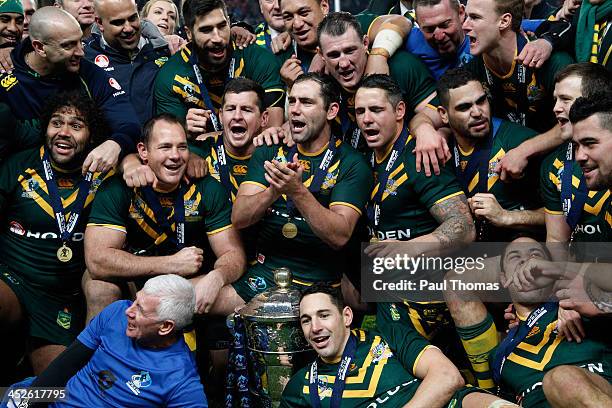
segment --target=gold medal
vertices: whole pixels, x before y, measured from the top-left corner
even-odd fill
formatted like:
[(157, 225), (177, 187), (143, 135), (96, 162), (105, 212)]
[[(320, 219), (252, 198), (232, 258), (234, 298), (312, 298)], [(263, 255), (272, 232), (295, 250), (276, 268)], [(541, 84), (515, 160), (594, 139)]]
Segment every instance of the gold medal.
[(282, 233), (285, 238), (292, 239), (296, 237), (298, 232), (298, 228), (295, 224), (291, 222), (288, 222), (282, 226)]
[(380, 239), (375, 235), (373, 235), (370, 239), (370, 243), (376, 243), (380, 242)]
[(59, 261), (64, 262), (69, 262), (72, 258), (73, 254), (71, 248), (69, 248), (65, 243), (58, 249), (56, 254)]

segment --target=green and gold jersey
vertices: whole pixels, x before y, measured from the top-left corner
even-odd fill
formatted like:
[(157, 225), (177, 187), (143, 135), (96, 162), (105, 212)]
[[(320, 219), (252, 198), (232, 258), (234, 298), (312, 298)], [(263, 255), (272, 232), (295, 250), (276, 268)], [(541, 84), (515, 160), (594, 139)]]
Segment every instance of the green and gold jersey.
[[(242, 50), (234, 48), (232, 52), (233, 63), (219, 73), (211, 73), (201, 69), (202, 78), (214, 106), (217, 111), (220, 107), (225, 86), (229, 79), (242, 76), (253, 80), (261, 85), (265, 91), (264, 106), (269, 107), (284, 107), (284, 86), (280, 78), (279, 72), (280, 68), (271, 52), (253, 44)], [(185, 118), (189, 108), (196, 108), (207, 109), (201, 95), (200, 88), (189, 57), (193, 51), (193, 45), (189, 44), (183, 48), (169, 59), (167, 63), (158, 72), (154, 86), (154, 93), (157, 113), (170, 113), (180, 118)], [(228, 70), (233, 66), (233, 70), (230, 75)]]
[[(492, 110), (493, 116), (509, 120), (516, 123), (522, 124), (539, 132), (544, 132), (555, 126), (556, 120), (553, 111), (553, 103), (554, 77), (559, 70), (575, 61), (565, 52), (553, 52), (550, 58), (541, 68), (534, 70), (525, 68), (513, 59), (511, 70), (505, 74), (497, 73), (486, 65), (482, 56), (476, 56), (464, 67), (476, 75), (492, 98)], [(517, 43), (524, 41), (517, 36)]]
[[(22, 151), (3, 162), (0, 171), (0, 207), (2, 214), (0, 237), (0, 258), (10, 271), (30, 284), (35, 288), (59, 294), (71, 294), (80, 289), (80, 282), (85, 266), (83, 252), (83, 240), (86, 221), (99, 185), (110, 174), (95, 173), (85, 205), (70, 241), (66, 244), (73, 250), (73, 258), (67, 262), (58, 261), (57, 252), (62, 245), (58, 227), (52, 207), (42, 162), (43, 147)], [(82, 177), (80, 167), (74, 171), (66, 172), (58, 168), (54, 168), (54, 173), (63, 205), (70, 212), (78, 194), (78, 184)]]
[[(202, 141), (196, 141), (189, 144), (190, 151), (207, 160), (209, 174), (213, 176), (217, 181), (221, 182), (218, 158), (216, 148), (217, 138), (220, 136), (215, 136)], [(229, 171), (229, 176), (232, 190), (227, 192), (231, 197), (232, 202), (235, 201), (236, 196), (239, 186), (246, 178), (248, 169), (248, 165), (251, 155), (242, 157), (232, 155), (226, 148), (225, 151), (226, 159)]]
[[(431, 207), (449, 198), (464, 194), (449, 167), (442, 167), (439, 176), (426, 177), (424, 172), (416, 173), (416, 157), (412, 151), (416, 146), (416, 140), (410, 135), (407, 140), (405, 148), (391, 170), (380, 205), (380, 216), (376, 236), (382, 240), (398, 240), (405, 241), (431, 232), (437, 228), (439, 224), (429, 212)], [(389, 159), (391, 149), (383, 159), (374, 163), (374, 171), (376, 179), (385, 168)], [(371, 192), (370, 198), (373, 199), (381, 187), (377, 182)]]
[[(503, 119), (494, 137), (490, 152), (487, 191), (495, 196), (501, 207), (507, 210), (527, 210), (540, 208), (541, 204), (534, 192), (537, 188), (537, 178), (538, 166), (531, 164), (526, 168), (526, 173), (523, 178), (507, 183), (503, 183), (494, 169), (507, 152), (515, 148), (525, 141), (535, 136), (538, 132)], [(475, 149), (473, 148), (468, 151), (463, 151), (457, 144), (457, 150), (459, 154), (457, 171), (465, 171), (469, 160)], [(465, 175), (470, 179), (466, 195), (470, 197), (477, 193), (477, 189), (480, 177), (477, 168), (473, 175)], [(454, 162), (457, 163), (457, 157)]]
[[(416, 334), (403, 338), (383, 340), (378, 334), (354, 329), (353, 334), (357, 339), (357, 349), (346, 376), (346, 385), (342, 395), (342, 407), (378, 407), (399, 408), (405, 406), (414, 395), (421, 381), (414, 376), (415, 368), (422, 354), (430, 345), (426, 340)], [(309, 388), (310, 365), (306, 365), (292, 377), (284, 390), (280, 408), (311, 407)], [(326, 364), (319, 358), (317, 362), (318, 374), (318, 392), (322, 408), (329, 407), (333, 388), (339, 364)], [(411, 367), (410, 371), (404, 367)]]
[[(88, 226), (101, 226), (117, 230), (127, 234), (127, 244), (130, 252), (153, 256), (173, 254), (177, 251), (176, 245), (171, 242), (166, 233), (158, 225), (154, 212), (146, 202), (140, 189), (127, 188), (121, 177), (115, 176), (102, 185), (90, 215)], [(207, 237), (231, 228), (231, 207), (229, 199), (223, 187), (210, 175), (184, 187), (185, 233), (185, 246), (195, 246), (204, 249), (204, 260), (215, 259), (210, 249)], [(173, 208), (177, 193), (176, 191), (169, 193), (156, 193), (164, 213), (173, 229), (175, 229)]]
[[(339, 280), (346, 266), (345, 249), (336, 252), (314, 233), (307, 222), (296, 209), (290, 218), (297, 227), (297, 236), (293, 238), (285, 238), (282, 233), (282, 228), (289, 220), (286, 197), (282, 196), (270, 207), (260, 222), (260, 229), (257, 243), (258, 261), (268, 268), (288, 267), (293, 273), (294, 280), (304, 282), (330, 281)], [(319, 191), (313, 195), (323, 207), (330, 208), (337, 205), (349, 207), (362, 215), (365, 208), (372, 185), (372, 175), (369, 167), (363, 156), (346, 144), (338, 140), (336, 153), (327, 171)], [(244, 182), (268, 188), (269, 184), (265, 179), (264, 162), (275, 160), (287, 162), (288, 148), (279, 145), (257, 147), (249, 163), (247, 177)], [(305, 187), (309, 187), (316, 171), (320, 165), (327, 148), (327, 144), (317, 153), (304, 153), (298, 146), (297, 152), (299, 160), (304, 168), (303, 178)]]
[[(545, 374), (553, 368), (562, 365), (570, 365), (583, 367), (592, 372), (602, 376), (609, 381), (612, 380), (612, 371), (609, 341), (601, 321), (585, 321), (585, 332), (588, 334), (581, 343), (569, 342), (557, 332), (557, 311), (556, 309), (538, 320), (526, 337), (507, 358), (503, 366), (501, 377), (501, 386), (514, 394), (523, 407), (549, 407), (542, 389), (542, 381)], [(495, 349), (490, 356), (495, 357)], [(521, 320), (520, 325), (527, 323)]]
[[(197, 141), (189, 145), (191, 152), (204, 158), (208, 165), (208, 173), (216, 180), (221, 183), (220, 168), (216, 147), (217, 138), (221, 136), (215, 136), (202, 141)], [(240, 185), (246, 178), (248, 170), (248, 166), (251, 155), (242, 157), (234, 156), (225, 148), (226, 159), (229, 172), (229, 179), (231, 186), (231, 191), (226, 190), (231, 197), (232, 204), (234, 202)], [(249, 263), (253, 262), (256, 256), (256, 244), (258, 232), (258, 224), (246, 228), (239, 231), (243, 242), (246, 255)]]
[[(601, 191), (589, 191), (579, 220), (574, 233), (574, 240), (580, 242), (606, 242), (612, 240), (612, 228), (605, 218), (605, 210), (604, 206), (610, 196), (610, 190)], [(569, 143), (564, 143), (546, 157), (542, 162), (540, 174), (540, 189), (546, 212), (555, 215), (563, 215), (563, 205), (561, 197), (561, 190), (562, 176), (565, 168), (564, 164)], [(578, 189), (583, 172), (577, 162), (573, 161), (572, 172), (572, 196), (574, 197)]]

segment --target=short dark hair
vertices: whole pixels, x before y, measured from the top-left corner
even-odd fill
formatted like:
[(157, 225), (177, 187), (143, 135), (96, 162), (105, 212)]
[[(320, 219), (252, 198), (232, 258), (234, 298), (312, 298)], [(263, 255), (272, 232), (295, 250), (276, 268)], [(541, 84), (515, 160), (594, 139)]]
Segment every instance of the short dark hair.
[(588, 62), (579, 63), (571, 64), (558, 71), (555, 77), (555, 84), (570, 77), (575, 76), (581, 78), (581, 92), (583, 97), (589, 97), (595, 93), (599, 92), (603, 89), (609, 88), (612, 81), (612, 73), (602, 65)]
[(317, 37), (320, 43), (321, 35), (324, 33), (334, 37), (340, 36), (344, 34), (351, 28), (355, 30), (359, 38), (362, 38), (364, 34), (360, 24), (354, 16), (347, 12), (329, 12), (320, 23), (317, 29)]
[(313, 81), (319, 84), (320, 88), (320, 95), (323, 99), (325, 109), (328, 109), (331, 103), (340, 103), (340, 96), (341, 92), (339, 86), (331, 76), (317, 73), (315, 72), (309, 72), (299, 76), (294, 82), (294, 86), (299, 83), (307, 81)]
[[(417, 10), (417, 7), (431, 7), (440, 4), (440, 3), (445, 0), (413, 0), (412, 6), (415, 11)], [(454, 11), (458, 12), (458, 11), (460, 7), (460, 2), (457, 0), (448, 0), (448, 2), (451, 7)]]
[(257, 105), (261, 113), (264, 111), (264, 103), (265, 91), (262, 86), (258, 83), (250, 79), (242, 77), (238, 77), (233, 79), (229, 81), (225, 88), (222, 100), (222, 106), (224, 105), (225, 99), (225, 95), (229, 93), (238, 94), (246, 92), (252, 92), (256, 93), (257, 97)]
[(522, 19), (524, 14), (525, 4), (525, 0), (495, 0), (495, 8), (498, 14), (501, 15), (507, 13), (511, 15), (512, 19), (511, 28), (513, 32), (519, 33), (521, 28)]
[(155, 124), (160, 121), (164, 121), (171, 124), (176, 124), (180, 126), (185, 132), (187, 135), (187, 131), (183, 121), (174, 115), (169, 113), (161, 113), (154, 116), (147, 121), (144, 125), (142, 131), (141, 140), (146, 146), (150, 140), (151, 135)]
[(470, 71), (469, 71), (464, 68), (455, 68), (447, 70), (437, 83), (437, 94), (441, 105), (447, 109), (449, 108), (450, 90), (458, 88), (466, 85), (472, 81), (480, 82), (478, 78)]
[(226, 17), (228, 16), (226, 4), (225, 4), (224, 0), (186, 0), (183, 6), (183, 15), (186, 27), (193, 28), (197, 17), (204, 16), (212, 11), (220, 8)]
[(504, 262), (507, 251), (511, 243), (518, 239), (523, 238), (529, 238), (539, 243), (545, 255), (547, 260), (551, 260), (552, 256), (550, 251), (545, 243), (539, 241), (535, 234), (531, 234), (528, 232), (518, 232), (520, 233), (513, 234), (507, 242), (501, 254), (500, 259), (500, 268), (502, 273), (505, 273), (505, 267)]
[(364, 77), (361, 82), (358, 88), (372, 88), (384, 90), (388, 100), (395, 109), (399, 102), (403, 100), (403, 94), (401, 89), (396, 80), (387, 74), (372, 74)]
[(612, 90), (605, 90), (602, 92), (593, 94), (591, 97), (580, 97), (575, 101), (570, 110), (569, 118), (572, 124), (582, 121), (593, 115), (597, 115), (599, 121), (600, 127), (608, 131), (612, 131)]
[(316, 283), (306, 288), (301, 294), (300, 303), (307, 296), (309, 295), (321, 293), (325, 294), (329, 296), (331, 301), (337, 308), (341, 313), (346, 305), (344, 301), (340, 287), (336, 288), (328, 283)]
[(83, 119), (88, 128), (90, 136), (90, 145), (95, 146), (102, 142), (109, 133), (109, 129), (102, 110), (96, 104), (88, 95), (78, 90), (72, 90), (70, 91), (58, 92), (47, 99), (41, 113), (41, 130), (46, 136), (46, 130), (53, 115), (59, 110), (64, 107), (70, 107), (76, 110)]

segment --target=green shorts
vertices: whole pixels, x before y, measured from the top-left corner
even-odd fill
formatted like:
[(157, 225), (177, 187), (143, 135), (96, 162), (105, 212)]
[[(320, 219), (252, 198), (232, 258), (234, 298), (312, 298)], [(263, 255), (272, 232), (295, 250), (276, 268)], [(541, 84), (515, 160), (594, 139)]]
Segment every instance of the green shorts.
[(467, 395), (471, 393), (478, 392), (489, 394), (490, 393), (477, 387), (469, 386), (469, 385), (463, 387), (455, 392), (447, 405), (447, 408), (461, 408), (462, 406), (463, 400)]
[[(259, 263), (255, 263), (248, 268), (246, 272), (242, 277), (232, 284), (237, 293), (245, 302), (249, 302), (252, 298), (258, 294), (276, 286), (274, 279), (273, 270)], [(303, 290), (316, 282), (304, 282), (299, 280), (293, 279), (292, 284), (293, 287), (299, 290)], [(333, 282), (328, 282), (335, 287), (340, 287), (340, 281)]]
[(64, 294), (60, 295), (50, 293), (47, 291), (34, 288), (21, 278), (11, 271), (5, 265), (0, 265), (0, 279), (10, 287), (18, 299), (25, 314), (25, 321), (29, 336), (45, 340), (52, 344), (68, 346), (73, 342), (84, 327), (86, 310), (84, 297), (80, 289), (76, 290), (74, 294), (68, 295)]

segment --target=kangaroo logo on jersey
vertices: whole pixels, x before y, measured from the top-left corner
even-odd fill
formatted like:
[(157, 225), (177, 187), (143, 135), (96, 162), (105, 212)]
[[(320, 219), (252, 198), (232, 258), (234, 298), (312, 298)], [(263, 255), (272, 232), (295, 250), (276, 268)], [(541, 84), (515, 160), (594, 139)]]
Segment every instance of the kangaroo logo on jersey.
[(71, 318), (72, 316), (70, 312), (67, 308), (63, 308), (65, 309), (63, 310), (58, 311), (56, 322), (59, 326), (67, 330), (70, 329), (71, 325)]

